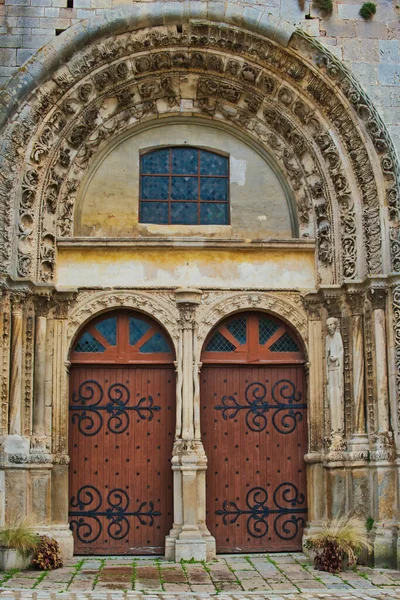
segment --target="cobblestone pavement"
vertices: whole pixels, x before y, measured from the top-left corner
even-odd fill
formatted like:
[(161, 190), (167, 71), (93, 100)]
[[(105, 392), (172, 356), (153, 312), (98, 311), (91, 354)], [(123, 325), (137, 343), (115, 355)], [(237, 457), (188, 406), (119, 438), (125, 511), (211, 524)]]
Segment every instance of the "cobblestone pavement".
[(301, 554), (259, 555), (225, 555), (210, 563), (194, 562), (171, 563), (159, 558), (136, 558), (132, 557), (76, 558), (67, 562), (63, 568), (55, 571), (43, 572), (30, 570), (0, 573), (0, 600), (59, 600), (76, 600), (81, 599), (96, 600), (202, 600), (212, 597), (222, 600), (307, 600), (334, 599), (351, 600), (357, 598), (387, 600), (395, 598), (400, 600), (400, 571), (360, 567), (335, 575), (314, 570), (310, 562)]

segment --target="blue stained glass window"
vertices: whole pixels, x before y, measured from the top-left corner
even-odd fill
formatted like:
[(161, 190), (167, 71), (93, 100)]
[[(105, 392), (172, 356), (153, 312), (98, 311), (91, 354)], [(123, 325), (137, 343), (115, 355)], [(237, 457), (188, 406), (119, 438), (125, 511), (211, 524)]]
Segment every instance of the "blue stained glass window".
[(228, 158), (219, 155), (214, 153), (202, 150), (200, 153), (200, 175), (213, 175), (228, 176)]
[(116, 342), (117, 320), (115, 316), (111, 318), (105, 319), (95, 325), (95, 329), (104, 337), (111, 346), (116, 346)]
[(259, 344), (264, 345), (279, 328), (280, 326), (266, 317), (261, 317), (259, 321)]
[(299, 348), (295, 340), (286, 332), (269, 348), (273, 352), (299, 352)]
[(198, 196), (198, 177), (188, 177), (182, 176), (180, 177), (172, 177), (171, 194), (171, 199), (176, 200), (197, 200)]
[(149, 329), (151, 326), (144, 321), (140, 319), (133, 317), (129, 317), (129, 344), (133, 346), (138, 342)]
[(160, 150), (151, 152), (142, 156), (141, 159), (141, 170), (143, 174), (165, 174), (169, 172), (169, 149)]
[(160, 333), (155, 333), (140, 349), (141, 354), (142, 353), (165, 352), (171, 352), (170, 346), (164, 336)]
[(202, 203), (200, 206), (200, 223), (204, 225), (213, 224), (219, 224), (223, 225), (228, 223), (228, 204), (224, 203), (225, 204), (207, 203)]
[(202, 177), (200, 180), (200, 200), (227, 200), (228, 186), (228, 182), (226, 178), (215, 178), (207, 177), (209, 178)]
[(141, 223), (168, 224), (168, 206), (169, 206), (167, 202), (143, 202), (141, 205)]
[[(174, 147), (152, 151), (141, 157), (140, 192), (140, 222), (145, 223), (163, 224), (208, 225), (225, 225), (229, 223), (229, 158), (212, 152), (191, 147)], [(204, 205), (210, 203), (209, 207)]]
[(247, 321), (245, 317), (240, 317), (235, 319), (227, 324), (226, 327), (231, 334), (242, 344), (246, 344), (247, 334)]
[(168, 200), (169, 182), (169, 177), (160, 177), (142, 176), (141, 183), (141, 198), (144, 200)]
[(77, 343), (74, 350), (76, 352), (105, 352), (105, 347), (92, 336), (89, 332), (85, 332), (80, 338)]
[(172, 174), (197, 174), (198, 170), (198, 152), (196, 149), (188, 148), (173, 148), (172, 151)]
[(197, 224), (198, 220), (198, 206), (196, 202), (188, 202), (186, 203), (182, 202), (175, 202), (171, 204), (171, 224)]
[(234, 345), (228, 340), (218, 331), (212, 336), (212, 337), (208, 343), (205, 351), (218, 352), (232, 352), (236, 349)]

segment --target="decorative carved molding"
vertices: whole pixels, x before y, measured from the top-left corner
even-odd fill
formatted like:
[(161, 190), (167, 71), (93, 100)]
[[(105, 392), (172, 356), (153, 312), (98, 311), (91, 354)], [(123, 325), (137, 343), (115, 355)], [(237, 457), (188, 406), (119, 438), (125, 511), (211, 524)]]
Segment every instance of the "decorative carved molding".
[(67, 331), (68, 346), (81, 327), (89, 320), (99, 313), (116, 308), (122, 307), (140, 311), (159, 321), (162, 326), (168, 331), (176, 347), (179, 336), (179, 325), (178, 327), (179, 314), (174, 299), (169, 298), (169, 294), (155, 293), (146, 293), (139, 290), (130, 291), (125, 291), (114, 290), (104, 292), (92, 291), (84, 292), (77, 295), (74, 307), (70, 310)]
[(393, 324), (394, 330), (395, 361), (396, 378), (397, 416), (398, 424), (400, 424), (400, 401), (399, 403), (400, 395), (400, 285), (398, 285), (393, 288), (392, 293)]
[(257, 309), (263, 311), (267, 311), (288, 322), (299, 334), (303, 340), (304, 344), (307, 345), (308, 335), (307, 316), (302, 306), (302, 301), (300, 295), (280, 293), (260, 293), (227, 293), (223, 295), (216, 294), (214, 298), (212, 294), (207, 298), (208, 302), (202, 304), (198, 310), (198, 351), (200, 355), (202, 346), (207, 336), (214, 326), (223, 318), (238, 311)]
[[(318, 253), (322, 266), (332, 264), (333, 211), (329, 206), (331, 193), (336, 194), (340, 219), (343, 277), (350, 279), (356, 276), (356, 241), (355, 201), (343, 182), (344, 176), (338, 158), (347, 147), (350, 163), (362, 173), (358, 179), (364, 202), (364, 227), (368, 241), (367, 256), (370, 273), (380, 269), (380, 234), (370, 164), (369, 153), (358, 133), (349, 95), (348, 106), (334, 91), (338, 83), (330, 81), (331, 75), (314, 68), (297, 53), (280, 47), (261, 37), (235, 29), (205, 24), (192, 24), (178, 33), (173, 26), (119, 35), (111, 40), (97, 42), (75, 56), (54, 74), (53, 83), (37, 94), (33, 105), (24, 114), (23, 120), (13, 123), (5, 150), (15, 167), (24, 161), (18, 249), (18, 275), (51, 282), (54, 273), (55, 255), (55, 215), (61, 235), (71, 234), (74, 201), (77, 189), (76, 178), (64, 176), (73, 163), (79, 173), (87, 168), (89, 160), (107, 138), (139, 121), (175, 107), (179, 101), (176, 72), (192, 73), (198, 80), (195, 108), (250, 133), (267, 126), (281, 145), (280, 164), (295, 192), (301, 226), (310, 223), (310, 210), (314, 202), (317, 215)], [(343, 137), (341, 150), (325, 147), (321, 149), (326, 165), (322, 164), (313, 149), (314, 142), (329, 126), (330, 119)], [(314, 199), (310, 189), (316, 184), (315, 167), (320, 179), (330, 181), (331, 191), (325, 190), (323, 199)], [(117, 106), (112, 116), (105, 122), (100, 109), (106, 98), (117, 98)], [(27, 146), (31, 148), (29, 156), (20, 151)], [(13, 188), (14, 183), (11, 177), (4, 185)], [(38, 221), (39, 210), (44, 218), (43, 224)], [(166, 101), (165, 109), (161, 108), (160, 100)], [(390, 165), (385, 161), (385, 177)], [(33, 136), (34, 144), (26, 144)], [(324, 93), (317, 92), (322, 85)]]

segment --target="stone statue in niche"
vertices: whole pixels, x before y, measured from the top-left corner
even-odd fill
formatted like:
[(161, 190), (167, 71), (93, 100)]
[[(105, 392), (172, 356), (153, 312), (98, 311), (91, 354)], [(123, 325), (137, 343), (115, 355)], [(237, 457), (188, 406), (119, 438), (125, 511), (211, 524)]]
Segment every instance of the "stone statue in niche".
[(328, 318), (327, 323), (328, 334), (326, 338), (327, 383), (327, 393), (329, 409), (330, 412), (332, 449), (338, 449), (342, 447), (344, 424), (344, 351), (342, 338), (338, 328), (339, 323), (337, 318)]

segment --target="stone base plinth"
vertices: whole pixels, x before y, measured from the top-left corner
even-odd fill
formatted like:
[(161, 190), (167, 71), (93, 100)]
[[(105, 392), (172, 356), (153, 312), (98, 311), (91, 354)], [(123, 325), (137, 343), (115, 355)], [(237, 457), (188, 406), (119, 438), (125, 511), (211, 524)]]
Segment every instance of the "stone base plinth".
[(73, 536), (68, 524), (64, 525), (51, 525), (45, 526), (35, 527), (35, 531), (39, 534), (48, 536), (55, 539), (59, 544), (63, 559), (69, 559), (73, 557), (74, 551), (74, 543)]
[(177, 562), (181, 560), (189, 560), (193, 559), (197, 561), (210, 561), (214, 559), (216, 555), (216, 547), (215, 538), (210, 535), (206, 537), (196, 538), (191, 539), (189, 538), (178, 539), (170, 535), (166, 537), (165, 548), (165, 556), (166, 560)]
[(378, 524), (373, 528), (374, 538), (373, 544), (374, 552), (374, 567), (384, 567), (397, 568), (397, 559), (396, 561), (397, 553), (397, 538), (395, 528)]

